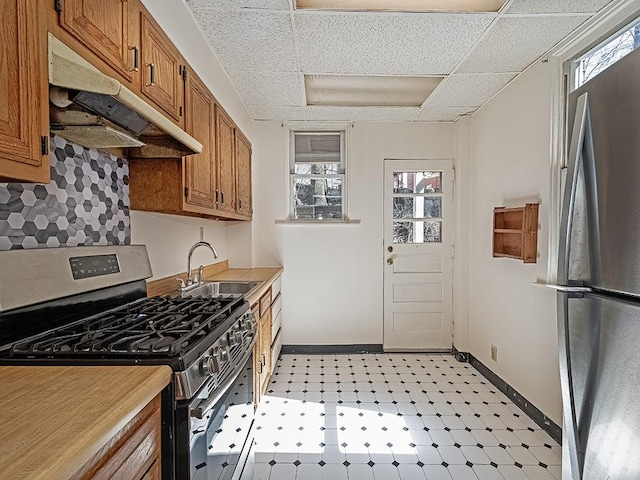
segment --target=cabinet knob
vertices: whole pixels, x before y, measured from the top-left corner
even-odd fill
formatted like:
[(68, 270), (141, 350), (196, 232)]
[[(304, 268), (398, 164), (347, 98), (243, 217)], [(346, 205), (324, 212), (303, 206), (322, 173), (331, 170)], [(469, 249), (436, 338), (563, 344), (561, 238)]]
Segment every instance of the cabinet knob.
[(391, 257), (387, 259), (387, 264), (389, 265), (393, 265), (394, 261), (393, 263), (393, 257), (392, 259)]

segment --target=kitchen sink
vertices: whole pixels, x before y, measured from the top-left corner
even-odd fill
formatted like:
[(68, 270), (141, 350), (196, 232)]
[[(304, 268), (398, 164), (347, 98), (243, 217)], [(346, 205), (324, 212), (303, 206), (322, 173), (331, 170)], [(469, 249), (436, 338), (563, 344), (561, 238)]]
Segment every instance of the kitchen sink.
[(231, 281), (229, 282), (206, 282), (183, 293), (183, 296), (213, 296), (221, 294), (241, 294), (246, 296), (261, 284), (262, 282), (255, 281), (251, 282), (235, 282)]

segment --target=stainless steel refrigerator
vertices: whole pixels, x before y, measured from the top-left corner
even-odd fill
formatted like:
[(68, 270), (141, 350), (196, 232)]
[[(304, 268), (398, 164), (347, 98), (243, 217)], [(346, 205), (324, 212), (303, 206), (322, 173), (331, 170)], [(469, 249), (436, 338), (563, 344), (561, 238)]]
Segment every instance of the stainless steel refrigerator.
[(640, 480), (640, 50), (636, 50), (570, 94), (569, 119), (571, 128), (569, 142), (569, 162), (563, 202), (558, 274), (558, 325), (563, 404), (563, 480)]

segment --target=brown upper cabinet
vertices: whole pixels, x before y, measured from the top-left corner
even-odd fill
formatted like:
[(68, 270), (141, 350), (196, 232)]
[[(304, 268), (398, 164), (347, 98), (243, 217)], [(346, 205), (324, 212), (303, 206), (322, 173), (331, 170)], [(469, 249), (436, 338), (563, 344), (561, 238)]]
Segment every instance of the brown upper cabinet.
[(251, 161), (252, 151), (250, 142), (246, 138), (237, 128), (235, 134), (236, 173), (237, 183), (236, 189), (237, 195), (237, 213), (242, 216), (249, 218), (252, 216), (252, 188)]
[(0, 27), (3, 54), (0, 63), (0, 180), (18, 180), (48, 183), (50, 179), (49, 162), (49, 133), (47, 67), (47, 42), (46, 13), (40, 0), (7, 0), (2, 3), (2, 21)]
[(141, 11), (140, 15), (141, 21), (141, 92), (165, 112), (172, 119), (181, 126), (182, 116), (184, 93), (184, 67), (181, 55), (147, 12)]
[(185, 209), (203, 213), (215, 208), (216, 173), (215, 155), (214, 116), (215, 100), (209, 91), (193, 72), (187, 70), (186, 81), (185, 116), (185, 128), (187, 132), (203, 144), (203, 151), (199, 154), (185, 157)]
[(99, 57), (131, 83), (133, 80), (133, 73), (137, 67), (139, 53), (131, 22), (132, 16), (129, 0), (103, 0), (97, 1), (75, 0), (64, 0), (59, 7), (60, 14), (59, 19), (60, 26), (74, 37), (93, 53)]
[(66, 0), (58, 3), (57, 18), (48, 25), (52, 33), (104, 73), (117, 79), (134, 92), (140, 94), (177, 125), (183, 128), (184, 77), (183, 73), (185, 64), (180, 53), (138, 0), (102, 0), (98, 1), (76, 0)]
[(181, 215), (209, 217), (234, 220), (250, 220), (252, 215), (251, 202), (251, 145), (224, 110), (217, 104), (214, 97), (194, 72), (188, 67), (185, 76), (185, 130), (203, 144), (203, 152), (180, 159), (136, 159), (130, 162), (130, 196), (132, 209)]
[(217, 148), (218, 178), (218, 198), (217, 207), (219, 211), (230, 213), (235, 213), (236, 207), (236, 200), (235, 196), (236, 192), (235, 169), (235, 153), (234, 124), (232, 120), (224, 110), (216, 104), (215, 115), (216, 144)]

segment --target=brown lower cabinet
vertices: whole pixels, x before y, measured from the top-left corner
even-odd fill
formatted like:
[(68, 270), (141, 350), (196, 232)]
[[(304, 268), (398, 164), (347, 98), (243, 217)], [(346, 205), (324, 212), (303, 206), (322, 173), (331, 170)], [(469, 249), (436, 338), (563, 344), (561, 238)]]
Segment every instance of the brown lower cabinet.
[(160, 469), (161, 461), (160, 457), (161, 447), (161, 402), (159, 394), (108, 442), (71, 480), (105, 480), (109, 479), (138, 480), (159, 480), (161, 476)]
[(271, 289), (269, 289), (252, 308), (252, 312), (258, 323), (257, 341), (254, 348), (254, 364), (255, 376), (254, 381), (255, 403), (257, 407), (263, 394), (266, 392), (270, 378), (271, 372)]

